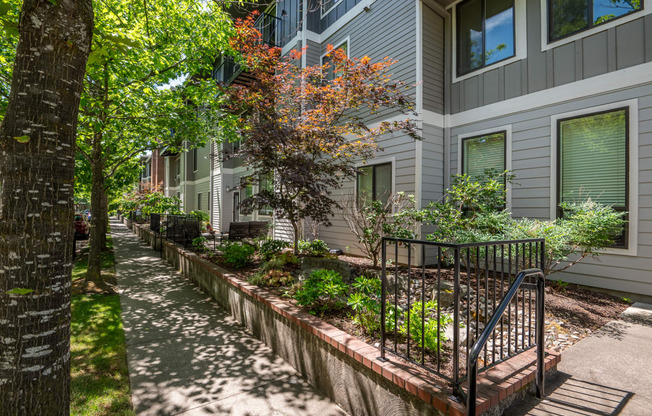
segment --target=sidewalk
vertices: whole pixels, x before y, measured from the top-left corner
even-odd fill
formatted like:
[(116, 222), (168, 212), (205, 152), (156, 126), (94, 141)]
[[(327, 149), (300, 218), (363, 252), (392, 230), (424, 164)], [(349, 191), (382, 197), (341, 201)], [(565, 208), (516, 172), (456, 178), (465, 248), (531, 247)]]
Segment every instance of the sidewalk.
[(122, 308), (122, 318), (127, 345), (127, 354), (134, 409), (138, 415), (315, 415), (325, 416), (346, 415), (339, 407), (303, 380), (297, 372), (262, 343), (253, 337), (214, 302), (146, 246), (120, 222), (112, 219), (111, 226), (116, 259), (116, 268)]
[(624, 312), (620, 320), (611, 322), (594, 334), (582, 340), (562, 353), (562, 360), (558, 367), (558, 373), (546, 381), (545, 390), (547, 397), (542, 403), (533, 398), (507, 411), (504, 415), (515, 416), (529, 415), (534, 416), (578, 416), (609, 415), (648, 416), (652, 415), (652, 305), (637, 303)]

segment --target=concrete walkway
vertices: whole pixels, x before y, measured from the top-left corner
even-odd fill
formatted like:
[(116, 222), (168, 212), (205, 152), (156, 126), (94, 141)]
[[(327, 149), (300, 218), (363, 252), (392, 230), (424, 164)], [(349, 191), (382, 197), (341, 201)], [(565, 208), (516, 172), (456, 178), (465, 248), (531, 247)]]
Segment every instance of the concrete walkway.
[(652, 415), (652, 305), (637, 303), (624, 312), (620, 320), (611, 322), (594, 334), (582, 340), (562, 353), (562, 360), (558, 367), (559, 373), (547, 380), (546, 389), (547, 399), (541, 402), (533, 398), (507, 411), (504, 415), (515, 416), (529, 415), (534, 416), (575, 416), (614, 415), (648, 416)]
[(340, 408), (301, 378), (297, 372), (262, 343), (254, 338), (203, 293), (171, 267), (121, 223), (113, 220), (111, 226), (116, 258), (116, 267), (122, 310), (122, 318), (127, 344), (127, 354), (134, 409), (138, 415), (314, 415), (325, 416), (346, 415)]

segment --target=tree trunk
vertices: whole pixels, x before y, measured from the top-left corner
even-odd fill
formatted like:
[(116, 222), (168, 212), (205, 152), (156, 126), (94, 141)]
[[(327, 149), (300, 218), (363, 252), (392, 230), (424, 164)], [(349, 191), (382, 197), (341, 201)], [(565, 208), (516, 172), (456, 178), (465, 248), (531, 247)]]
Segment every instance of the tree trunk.
[(293, 226), (294, 243), (293, 248), (293, 254), (297, 257), (299, 253), (298, 249), (299, 235), (299, 228), (297, 223), (295, 220), (291, 220), (292, 228)]
[(93, 10), (91, 0), (60, 0), (56, 2), (24, 0), (19, 26), (19, 38), (7, 111), (0, 130), (0, 415), (69, 415), (70, 389), (70, 285), (72, 265), (73, 219), (73, 194), (76, 128), (83, 77), (90, 49), (93, 26)]
[(88, 267), (86, 278), (87, 281), (101, 282), (101, 255), (102, 251), (105, 246), (105, 236), (106, 230), (103, 226), (104, 222), (102, 205), (105, 200), (104, 177), (104, 160), (102, 154), (102, 134), (99, 132), (94, 135), (93, 142), (93, 148), (91, 156), (91, 173), (92, 177), (91, 196), (91, 231), (89, 244)]

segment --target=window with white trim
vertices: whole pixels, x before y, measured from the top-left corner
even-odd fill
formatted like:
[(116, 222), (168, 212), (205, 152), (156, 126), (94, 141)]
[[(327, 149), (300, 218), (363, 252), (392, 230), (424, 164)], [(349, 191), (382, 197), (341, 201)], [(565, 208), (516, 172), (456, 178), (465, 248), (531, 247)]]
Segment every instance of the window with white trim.
[(359, 206), (367, 205), (374, 201), (379, 201), (385, 206), (392, 192), (392, 162), (360, 167), (357, 176), (356, 186), (357, 196), (357, 202)]
[(516, 56), (515, 33), (515, 9), (514, 0), (466, 0), (456, 5), (456, 45), (457, 77)]
[(548, 35), (549, 41), (554, 41), (582, 31), (587, 30), (618, 18), (627, 15), (637, 12), (643, 9), (643, 2), (640, 0), (548, 0)]
[(321, 61), (321, 65), (323, 66), (328, 64), (330, 66), (326, 70), (326, 80), (332, 80), (338, 76), (339, 76), (339, 73), (335, 71), (332, 61), (332, 52), (338, 50), (342, 50), (348, 57), (349, 48), (348, 39), (340, 44), (336, 47), (334, 47), (332, 51), (322, 56)]
[[(266, 191), (273, 192), (274, 189), (273, 184), (273, 174), (269, 173), (270, 174), (264, 174), (260, 176), (259, 185), (259, 191)], [(273, 210), (270, 206), (266, 206), (259, 209), (258, 213), (261, 215), (271, 216), (273, 214)]]
[(326, 14), (332, 10), (335, 6), (342, 2), (342, 0), (322, 0), (321, 7), (321, 12), (322, 16)]
[(473, 182), (483, 178), (488, 170), (498, 173), (503, 173), (506, 169), (506, 132), (502, 131), (480, 136), (470, 137), (462, 139), (462, 173), (468, 175)]
[[(629, 207), (628, 195), (629, 183), (628, 151), (629, 141), (629, 108), (623, 108), (594, 114), (558, 120), (558, 188), (557, 203), (580, 202), (589, 197), (600, 204), (612, 206), (616, 211), (628, 211)], [(626, 224), (623, 232), (617, 238), (615, 246), (621, 248), (628, 248), (628, 228)], [(563, 216), (560, 207), (556, 215)]]

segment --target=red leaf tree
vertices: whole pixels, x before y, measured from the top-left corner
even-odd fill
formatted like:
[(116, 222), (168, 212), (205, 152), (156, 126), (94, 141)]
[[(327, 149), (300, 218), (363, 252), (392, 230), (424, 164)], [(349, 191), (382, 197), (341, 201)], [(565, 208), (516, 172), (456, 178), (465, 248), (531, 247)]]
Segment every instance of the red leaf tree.
[(384, 134), (402, 132), (418, 140), (416, 123), (408, 117), (403, 121), (383, 122), (372, 127), (364, 121), (364, 117), (385, 110), (415, 116), (413, 101), (408, 92), (412, 86), (400, 81), (392, 80), (388, 69), (397, 62), (387, 57), (373, 64), (368, 56), (349, 59), (344, 51), (329, 46), (330, 63), (302, 68), (298, 64), (304, 51), (293, 51), (287, 56), (281, 56), (281, 48), (265, 45), (259, 31), (253, 27), (254, 16), (236, 22), (235, 35), (231, 41), (232, 48), (241, 55), (241, 63), (254, 79), (250, 84), (223, 87), (230, 103), (228, 109), (242, 143), (238, 151), (225, 157), (241, 157), (245, 166), (253, 172), (240, 186), (246, 186), (273, 178), (273, 186), (259, 192), (241, 203), (241, 211), (246, 214), (264, 207), (273, 209), (277, 218), (289, 220), (294, 232), (294, 247), (296, 253), (301, 223), (306, 217), (328, 226), (338, 204), (332, 197), (332, 192), (356, 176), (358, 169), (354, 166), (357, 161), (372, 158), (381, 149), (377, 140)]

